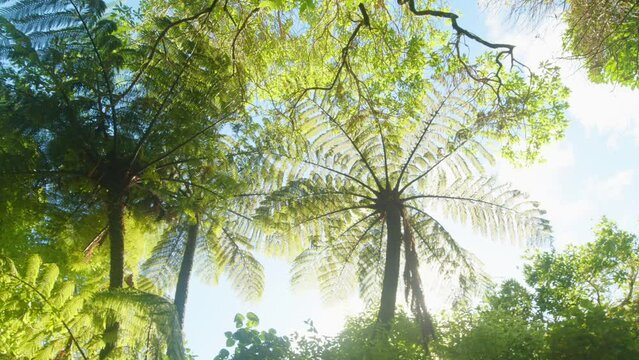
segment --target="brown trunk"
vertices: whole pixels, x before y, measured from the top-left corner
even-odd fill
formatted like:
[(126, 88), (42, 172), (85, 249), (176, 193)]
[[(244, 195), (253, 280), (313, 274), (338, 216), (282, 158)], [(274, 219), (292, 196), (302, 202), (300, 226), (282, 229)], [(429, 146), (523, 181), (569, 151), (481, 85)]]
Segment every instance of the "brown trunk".
[(390, 205), (386, 211), (387, 239), (386, 255), (380, 307), (378, 317), (378, 321), (385, 326), (390, 326), (393, 319), (396, 305), (396, 299), (399, 277), (402, 235), (401, 230), (401, 209), (395, 205)]
[(195, 223), (189, 225), (187, 235), (187, 239), (182, 260), (175, 292), (174, 302), (176, 309), (180, 326), (183, 327), (185, 308), (188, 295), (188, 286), (193, 266), (196, 244), (199, 228), (199, 223), (197, 219)]
[[(119, 289), (123, 287), (124, 275), (124, 235), (125, 229), (124, 220), (125, 204), (123, 192), (113, 191), (109, 194), (108, 205), (108, 220), (110, 251), (110, 260), (109, 289)], [(99, 355), (99, 359), (106, 359), (112, 353), (116, 346), (119, 330), (119, 323), (109, 316), (106, 328), (103, 336), (105, 344)]]
[(108, 222), (110, 246), (110, 289), (122, 288), (124, 276), (124, 233), (125, 229), (124, 220), (124, 213), (125, 209), (124, 196), (116, 193), (110, 196), (108, 207)]

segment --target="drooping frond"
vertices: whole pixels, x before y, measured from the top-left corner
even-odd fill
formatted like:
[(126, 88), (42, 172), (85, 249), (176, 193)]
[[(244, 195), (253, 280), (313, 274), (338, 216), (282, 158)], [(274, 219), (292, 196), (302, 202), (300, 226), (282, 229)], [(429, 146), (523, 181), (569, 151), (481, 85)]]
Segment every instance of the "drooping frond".
[(154, 285), (166, 291), (174, 287), (180, 267), (182, 256), (184, 252), (186, 231), (183, 227), (180, 226), (168, 229), (163, 233), (161, 238), (155, 246), (149, 258), (142, 264), (142, 275), (152, 281)]
[(371, 208), (372, 204), (371, 198), (358, 192), (356, 187), (344, 180), (340, 176), (313, 174), (307, 179), (293, 180), (284, 187), (271, 193), (262, 203), (258, 211), (258, 217), (267, 220), (277, 228), (289, 241), (289, 252), (294, 254), (293, 250), (306, 247), (315, 243), (315, 239), (319, 236), (324, 239), (320, 242), (332, 243), (339, 240), (339, 234), (350, 226)]
[[(366, 275), (362, 272), (362, 265), (371, 263), (377, 252), (371, 253), (369, 245), (374, 238), (379, 238), (382, 231), (380, 227), (380, 215), (373, 211), (367, 215), (363, 215), (358, 219), (350, 221), (348, 226), (332, 229), (333, 232), (328, 241), (322, 241), (318, 237), (316, 242), (295, 258), (292, 270), (292, 285), (297, 286), (304, 286), (310, 283), (318, 282), (325, 300), (330, 301), (339, 299), (350, 293), (361, 278)], [(373, 283), (378, 279), (371, 278), (367, 280)], [(370, 291), (368, 285), (363, 291)]]
[(434, 218), (418, 208), (407, 206), (407, 220), (416, 243), (416, 248), (423, 262), (436, 268), (438, 274), (447, 279), (453, 280), (460, 290), (460, 295), (468, 295), (471, 290), (479, 289), (488, 284), (487, 278), (481, 272), (481, 263), (474, 255), (459, 245), (449, 232)]
[(241, 232), (237, 222), (229, 221), (221, 225), (220, 231), (214, 235), (210, 233), (208, 241), (208, 246), (212, 248), (212, 253), (217, 268), (222, 269), (224, 274), (230, 281), (234, 288), (240, 296), (246, 299), (256, 299), (262, 296), (264, 285), (264, 274), (263, 267), (253, 254), (254, 246), (250, 238)]
[(527, 245), (538, 245), (547, 243), (550, 239), (550, 226), (547, 220), (542, 218), (544, 212), (539, 209), (538, 203), (527, 200), (527, 195), (506, 185), (498, 185), (494, 178), (478, 177), (480, 178), (461, 178), (442, 188), (431, 188), (427, 193), (406, 197), (409, 204), (416, 204), (420, 208), (440, 210), (457, 222), (470, 225), (483, 236), (496, 240), (520, 241)]
[(404, 211), (402, 215), (403, 229), (404, 263), (404, 269), (403, 276), (405, 287), (405, 300), (410, 306), (411, 310), (421, 327), (421, 332), (424, 349), (428, 350), (428, 344), (431, 339), (436, 337), (433, 321), (431, 316), (427, 309), (425, 296), (422, 285), (416, 241), (407, 211)]
[(382, 285), (384, 270), (384, 265), (386, 242), (385, 224), (383, 222), (380, 227), (375, 230), (372, 235), (374, 239), (363, 244), (358, 258), (357, 269), (359, 292), (361, 299), (365, 301), (369, 306), (377, 303), (381, 294)]
[[(184, 355), (181, 327), (178, 323), (174, 305), (168, 298), (132, 289), (118, 289), (98, 293), (93, 296), (92, 305), (101, 312), (107, 311), (119, 322), (119, 331), (118, 336), (139, 344), (133, 344), (132, 349), (140, 349), (153, 354), (168, 354), (171, 358), (182, 359)], [(116, 349), (125, 357), (125, 349)]]

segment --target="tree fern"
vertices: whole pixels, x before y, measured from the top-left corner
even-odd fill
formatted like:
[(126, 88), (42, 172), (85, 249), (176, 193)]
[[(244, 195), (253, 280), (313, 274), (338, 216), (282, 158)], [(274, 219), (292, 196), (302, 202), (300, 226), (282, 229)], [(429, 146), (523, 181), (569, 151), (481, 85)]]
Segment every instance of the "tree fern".
[(537, 204), (526, 200), (526, 195), (483, 175), (493, 159), (482, 143), (501, 114), (474, 101), (487, 90), (455, 76), (436, 80), (420, 111), (425, 115), (396, 118), (380, 111), (343, 109), (330, 97), (308, 100), (296, 123), (301, 140), (282, 145), (272, 144), (272, 169), (284, 168), (283, 186), (266, 199), (259, 210), (259, 217), (279, 228), (283, 235), (303, 250), (294, 260), (293, 283), (305, 283), (314, 276), (327, 297), (346, 296), (358, 282), (362, 298), (370, 300), (373, 295), (381, 299), (379, 321), (388, 325), (393, 316), (400, 264), (403, 258), (406, 297), (415, 315), (421, 320), (425, 342), (433, 335), (433, 328), (425, 305), (419, 270), (419, 261), (433, 265), (465, 291), (485, 281), (473, 256), (459, 245), (437, 219), (436, 214), (441, 214), (458, 223), (467, 224), (492, 239), (521, 240), (532, 246), (550, 241), (549, 226)]
[[(240, 118), (239, 103), (233, 96), (235, 84), (225, 81), (230, 77), (229, 56), (217, 48), (210, 38), (201, 32), (201, 23), (209, 18), (193, 18), (193, 23), (178, 22), (181, 26), (143, 22), (139, 19), (126, 19), (138, 24), (141, 30), (116, 26), (124, 23), (123, 14), (104, 14), (104, 3), (97, 1), (74, 1), (62, 2), (43, 0), (17, 2), (3, 7), (2, 30), (6, 47), (2, 70), (2, 79), (8, 102), (20, 116), (3, 119), (2, 127), (32, 142), (37, 149), (36, 160), (28, 163), (14, 163), (3, 169), (1, 175), (40, 188), (50, 202), (67, 218), (80, 223), (98, 213), (100, 220), (94, 234), (107, 228), (110, 253), (110, 288), (122, 288), (125, 276), (125, 217), (138, 215), (162, 217), (169, 199), (160, 197), (173, 190), (175, 182), (186, 180), (164, 178), (168, 168), (180, 175), (180, 166), (186, 164), (195, 167), (204, 163), (203, 157), (218, 156), (219, 152), (209, 152), (215, 139), (205, 137), (223, 124)], [(33, 42), (44, 36), (53, 36), (43, 45)], [(160, 39), (164, 42), (161, 50), (154, 49)], [(143, 66), (152, 60), (158, 66)], [(150, 47), (159, 57), (152, 59)], [(173, 26), (180, 31), (167, 32)]]

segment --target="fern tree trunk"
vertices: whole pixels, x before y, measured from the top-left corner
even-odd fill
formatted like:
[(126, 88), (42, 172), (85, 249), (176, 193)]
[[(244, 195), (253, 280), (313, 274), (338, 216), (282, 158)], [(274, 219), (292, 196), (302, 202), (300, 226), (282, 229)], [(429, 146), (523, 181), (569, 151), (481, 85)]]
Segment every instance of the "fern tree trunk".
[(124, 196), (116, 193), (110, 196), (108, 207), (108, 219), (110, 250), (110, 289), (122, 288), (124, 276), (124, 230), (125, 232), (124, 217), (125, 207)]
[(185, 308), (188, 295), (188, 287), (193, 265), (196, 245), (199, 229), (199, 222), (196, 218), (196, 222), (189, 225), (187, 233), (187, 239), (181, 264), (175, 293), (174, 302), (176, 309), (179, 323), (181, 328), (183, 327)]
[(380, 306), (378, 317), (378, 322), (385, 326), (390, 326), (394, 316), (396, 304), (396, 297), (399, 279), (402, 236), (401, 229), (401, 208), (397, 205), (390, 205), (386, 212), (387, 238), (387, 243), (385, 263)]
[[(110, 191), (107, 207), (108, 207), (108, 221), (110, 249), (110, 260), (109, 289), (118, 289), (123, 287), (124, 271), (124, 239), (125, 227), (124, 223), (125, 201), (124, 193), (120, 191)], [(103, 336), (105, 344), (99, 355), (99, 359), (106, 359), (112, 353), (116, 346), (119, 330), (119, 323), (113, 318), (110, 315), (107, 319), (107, 324)]]

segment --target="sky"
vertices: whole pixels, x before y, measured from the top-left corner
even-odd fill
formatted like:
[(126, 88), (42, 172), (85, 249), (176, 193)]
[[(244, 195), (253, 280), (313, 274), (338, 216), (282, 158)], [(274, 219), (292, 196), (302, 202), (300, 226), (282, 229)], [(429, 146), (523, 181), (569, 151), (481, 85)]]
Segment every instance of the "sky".
[[(495, 42), (515, 44), (515, 58), (532, 67), (544, 60), (552, 60), (562, 66), (562, 80), (571, 90), (568, 114), (570, 122), (565, 138), (546, 147), (543, 153), (546, 160), (542, 163), (523, 168), (516, 168), (505, 161), (498, 160), (493, 172), (502, 182), (510, 182), (515, 188), (525, 191), (545, 209), (554, 231), (554, 248), (561, 249), (570, 244), (582, 244), (593, 239), (592, 228), (604, 215), (617, 222), (621, 228), (639, 234), (639, 213), (636, 203), (639, 199), (639, 99), (639, 92), (608, 85), (591, 84), (577, 62), (562, 60), (561, 39), (563, 28), (560, 22), (550, 16), (535, 26), (516, 25), (489, 9), (479, 9), (475, 2), (459, 0), (453, 9), (458, 9), (461, 15), (459, 23), (474, 32)], [(333, 335), (340, 330), (346, 316), (358, 314), (364, 308), (355, 294), (345, 301), (335, 304), (323, 304), (317, 288), (291, 289), (287, 263), (281, 260), (262, 258), (266, 274), (265, 291), (261, 301), (247, 303), (237, 298), (229, 284), (223, 279), (214, 287), (195, 279), (191, 283), (186, 312), (185, 327), (187, 346), (202, 359), (212, 359), (224, 345), (225, 339), (223, 332), (234, 329), (233, 318), (236, 313), (255, 312), (260, 318), (260, 329), (274, 328), (281, 334), (306, 330), (305, 319), (312, 319), (321, 334)], [(495, 243), (474, 234), (468, 228), (453, 226), (451, 231), (461, 244), (478, 256), (484, 264), (484, 269), (496, 281), (521, 277), (522, 257), (528, 250), (506, 243)], [(431, 310), (445, 310), (445, 301), (435, 299), (428, 303)]]

